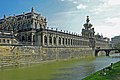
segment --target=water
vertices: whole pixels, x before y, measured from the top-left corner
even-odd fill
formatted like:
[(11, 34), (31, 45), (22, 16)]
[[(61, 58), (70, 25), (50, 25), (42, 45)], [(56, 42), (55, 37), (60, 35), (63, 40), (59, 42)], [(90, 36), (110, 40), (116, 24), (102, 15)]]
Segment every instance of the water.
[(39, 64), (32, 65), (27, 67), (28, 66), (21, 68), (23, 67), (18, 68), (14, 67), (16, 68), (10, 69), (0, 70), (0, 80), (80, 80), (85, 77), (105, 67), (109, 65), (111, 64), (109, 63), (113, 63), (116, 62), (120, 60), (120, 58), (116, 57), (113, 58), (111, 57), (102, 56), (102, 57), (91, 58), (87, 59), (79, 59), (68, 60), (64, 61), (63, 59), (61, 62), (61, 60), (50, 62), (46, 62)]
[[(82, 60), (68, 67), (63, 68), (59, 69), (60, 70), (56, 73), (52, 75), (54, 75), (54, 78), (51, 80), (80, 80), (93, 73), (109, 65), (111, 64), (109, 63), (114, 63), (120, 60), (120, 58), (115, 58), (103, 56), (101, 57), (96, 57), (95, 59), (91, 60), (87, 61), (89, 60), (85, 61), (87, 60)], [(112, 56), (116, 56), (115, 53), (114, 55), (110, 55)]]

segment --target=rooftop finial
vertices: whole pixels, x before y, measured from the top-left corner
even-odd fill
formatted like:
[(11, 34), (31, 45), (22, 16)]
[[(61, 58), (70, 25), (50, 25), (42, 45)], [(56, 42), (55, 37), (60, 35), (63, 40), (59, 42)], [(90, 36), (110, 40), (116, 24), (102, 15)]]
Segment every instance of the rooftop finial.
[(34, 12), (34, 8), (32, 6), (31, 11), (32, 12)]
[(6, 15), (4, 13), (4, 18), (6, 18)]
[(89, 21), (89, 17), (88, 15), (86, 21), (88, 24), (90, 20)]

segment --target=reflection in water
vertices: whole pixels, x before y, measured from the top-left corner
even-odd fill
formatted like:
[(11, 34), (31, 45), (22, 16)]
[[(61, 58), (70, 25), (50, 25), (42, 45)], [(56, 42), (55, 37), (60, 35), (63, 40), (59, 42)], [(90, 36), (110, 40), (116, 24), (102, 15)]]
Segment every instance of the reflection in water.
[(109, 65), (111, 64), (109, 63), (114, 63), (120, 60), (118, 59), (120, 58), (105, 57), (106, 56), (102, 57), (104, 56), (100, 57), (96, 57), (94, 60), (88, 61), (84, 60), (80, 61), (75, 64), (74, 64), (71, 66), (65, 68), (59, 69), (57, 73), (52, 75), (54, 75), (54, 78), (51, 80), (80, 80), (85, 77), (103, 68)]

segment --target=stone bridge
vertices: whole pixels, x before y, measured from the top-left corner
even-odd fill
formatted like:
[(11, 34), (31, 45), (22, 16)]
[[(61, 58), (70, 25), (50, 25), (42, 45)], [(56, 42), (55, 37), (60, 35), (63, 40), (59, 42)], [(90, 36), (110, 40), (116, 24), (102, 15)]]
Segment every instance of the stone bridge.
[(109, 55), (111, 51), (116, 51), (120, 52), (120, 49), (95, 49), (95, 56), (98, 56), (98, 53), (101, 51), (105, 51), (106, 55), (106, 56), (110, 56)]

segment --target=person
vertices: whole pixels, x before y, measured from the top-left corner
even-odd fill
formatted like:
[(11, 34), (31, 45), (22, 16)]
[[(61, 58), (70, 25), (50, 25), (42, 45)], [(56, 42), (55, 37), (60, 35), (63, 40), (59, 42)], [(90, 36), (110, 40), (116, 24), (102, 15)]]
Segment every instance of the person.
[(106, 72), (104, 68), (103, 68), (102, 72), (99, 74), (105, 76), (106, 74)]
[(113, 68), (113, 64), (112, 62), (110, 66), (111, 68), (112, 70)]
[(103, 75), (106, 75), (106, 72), (104, 68), (103, 71)]

